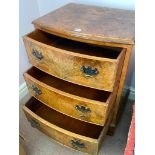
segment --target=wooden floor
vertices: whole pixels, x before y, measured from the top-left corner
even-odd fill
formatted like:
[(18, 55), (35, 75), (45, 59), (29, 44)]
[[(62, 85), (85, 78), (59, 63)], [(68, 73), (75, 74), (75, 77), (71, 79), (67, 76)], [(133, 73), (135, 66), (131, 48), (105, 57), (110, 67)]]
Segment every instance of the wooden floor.
[[(60, 145), (36, 129), (31, 127), (24, 115), (24, 114), (21, 109), (22, 105), (28, 100), (29, 96), (28, 96), (21, 100), (20, 105), (20, 135), (24, 138), (23, 143), (24, 144), (27, 155), (84, 155), (84, 153), (81, 153), (67, 148), (61, 145)], [(129, 127), (130, 125), (132, 110), (132, 101), (127, 101), (125, 108), (117, 128), (115, 132), (114, 136), (106, 136), (106, 138), (104, 142), (103, 142), (100, 150), (99, 155), (123, 155), (127, 139)]]

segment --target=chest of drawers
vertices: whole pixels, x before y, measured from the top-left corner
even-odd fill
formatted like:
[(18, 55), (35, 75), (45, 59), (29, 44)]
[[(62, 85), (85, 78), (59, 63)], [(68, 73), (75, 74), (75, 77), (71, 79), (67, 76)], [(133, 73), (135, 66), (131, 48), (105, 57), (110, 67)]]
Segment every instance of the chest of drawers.
[(97, 7), (71, 3), (57, 10), (37, 19), (33, 22), (35, 29), (34, 31), (24, 36), (23, 38), (29, 61), (34, 66), (24, 73), (24, 76), (27, 86), (32, 97), (25, 105), (23, 109), (28, 120), (33, 127), (37, 128), (58, 142), (73, 149), (95, 155), (98, 154), (99, 147), (108, 130), (115, 128), (119, 109), (122, 90), (126, 74), (128, 64), (134, 42), (134, 13), (130, 11)]

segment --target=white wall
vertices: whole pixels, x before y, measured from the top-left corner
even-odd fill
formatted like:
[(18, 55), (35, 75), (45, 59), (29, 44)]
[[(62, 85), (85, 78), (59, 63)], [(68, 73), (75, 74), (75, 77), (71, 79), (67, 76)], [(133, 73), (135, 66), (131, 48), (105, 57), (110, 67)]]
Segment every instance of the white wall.
[(43, 15), (60, 7), (66, 4), (71, 2), (85, 4), (100, 6), (107, 7), (117, 8), (130, 10), (134, 10), (134, 0), (58, 0), (54, 1), (50, 0), (37, 0), (38, 2), (39, 9), (40, 15)]
[(19, 35), (19, 53), (19, 84), (21, 85), (24, 81), (23, 76), (23, 72), (29, 68), (30, 66), (25, 50), (25, 48), (22, 40), (22, 36), (29, 32), (33, 30), (33, 25), (31, 24), (32, 20), (33, 20), (39, 17), (40, 16), (38, 6), (38, 4), (36, 0), (20, 0), (19, 3), (19, 24), (20, 22), (19, 28), (20, 26)]
[[(20, 24), (21, 31), (20, 29), (20, 35), (21, 37), (24, 33), (25, 34), (33, 29), (33, 27), (31, 24), (32, 20), (36, 18), (40, 15), (41, 16), (62, 6), (68, 3), (72, 2), (77, 3), (94, 5), (106, 7), (118, 8), (130, 10), (134, 10), (134, 0), (90, 0), (55, 0), (57, 1), (49, 0), (22, 0), (20, 6), (20, 20), (21, 18)], [(135, 56), (134, 52), (133, 52), (129, 66), (129, 68), (126, 81), (125, 84), (127, 87), (131, 87), (133, 90), (135, 87), (135, 68), (134, 70), (135, 64), (134, 62)], [(29, 66), (24, 47), (22, 42), (20, 42), (20, 85), (23, 81), (22, 74)]]
[(134, 0), (74, 0), (75, 3), (88, 4), (93, 5), (106, 7), (117, 8), (130, 10), (134, 10), (134, 2), (135, 4)]
[(48, 14), (47, 13), (52, 11), (58, 8), (67, 4), (76, 1), (74, 0), (37, 0), (38, 2), (38, 4), (40, 15)]

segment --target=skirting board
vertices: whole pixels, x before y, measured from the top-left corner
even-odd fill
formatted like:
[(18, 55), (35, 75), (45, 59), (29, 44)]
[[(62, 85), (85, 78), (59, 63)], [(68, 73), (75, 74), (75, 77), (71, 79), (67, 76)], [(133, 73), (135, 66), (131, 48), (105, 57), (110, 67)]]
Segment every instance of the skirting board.
[(28, 93), (28, 89), (26, 83), (25, 82), (19, 86), (19, 101), (21, 101), (24, 97), (28, 95), (29, 91)]
[[(20, 85), (19, 90), (19, 100), (20, 100), (26, 96), (27, 94), (28, 96), (28, 91), (25, 81), (24, 83)], [(127, 91), (131, 92), (129, 94), (129, 98), (130, 100), (134, 100), (135, 98), (135, 90), (131, 88), (127, 87), (124, 87), (123, 92), (122, 96), (123, 95), (127, 93)]]

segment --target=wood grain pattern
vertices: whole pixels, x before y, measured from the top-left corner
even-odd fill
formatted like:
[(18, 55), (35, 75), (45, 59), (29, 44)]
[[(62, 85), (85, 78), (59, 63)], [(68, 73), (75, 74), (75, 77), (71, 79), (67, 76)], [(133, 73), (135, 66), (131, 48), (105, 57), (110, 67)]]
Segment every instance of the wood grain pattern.
[[(37, 127), (38, 129), (46, 134), (58, 142), (68, 147), (75, 149), (79, 151), (85, 152), (93, 155), (97, 155), (98, 153), (98, 149), (100, 141), (101, 134), (101, 132), (103, 137), (106, 133), (107, 128), (109, 125), (110, 121), (109, 119), (104, 128), (100, 126), (95, 125), (76, 120), (70, 117), (65, 116), (53, 110), (48, 108), (48, 107), (43, 105), (42, 103), (37, 100), (33, 98), (31, 98), (28, 102), (23, 108), (24, 111), (26, 116), (29, 120), (31, 119), (36, 121), (39, 125)], [(78, 140), (85, 145), (83, 146), (85, 147), (76, 147), (71, 144), (72, 139), (73, 140)], [(65, 128), (69, 128), (69, 130), (63, 129)], [(86, 132), (89, 130), (91, 132)]]
[[(52, 107), (57, 106), (53, 103), (59, 101), (60, 104), (55, 108), (59, 111), (73, 117), (86, 122), (96, 123), (102, 125), (101, 117), (105, 116), (104, 120), (111, 121), (110, 130), (115, 128), (117, 123), (119, 112), (121, 96), (125, 79), (130, 56), (134, 42), (134, 12), (130, 11), (108, 8), (102, 8), (94, 6), (89, 6), (78, 4), (73, 4), (71, 3), (32, 22), (37, 30), (25, 36), (24, 37), (24, 41), (28, 55), (31, 64), (45, 72), (61, 79), (78, 84), (101, 90), (105, 90), (110, 91), (114, 94), (108, 107), (103, 107), (106, 102), (101, 102), (101, 98), (98, 98), (100, 101), (95, 101), (92, 91), (85, 91), (87, 92), (91, 92), (86, 94), (86, 99), (82, 100), (84, 104), (93, 110), (93, 115), (84, 119), (79, 118), (74, 112), (72, 104), (81, 104), (81, 100), (83, 91), (69, 91), (68, 95), (61, 90), (56, 91), (41, 81), (38, 81), (30, 76), (26, 75), (27, 82), (31, 84), (34, 82), (38, 87), (42, 89), (46, 98), (44, 104)], [(41, 119), (41, 130), (52, 137), (58, 137), (57, 141), (64, 139), (65, 146), (67, 144), (66, 140), (70, 138), (71, 135), (81, 140), (86, 139), (77, 134), (75, 136), (73, 133), (66, 130), (55, 130), (55, 126), (50, 127), (44, 126), (47, 122)], [(99, 145), (101, 144), (101, 140), (109, 125), (107, 125), (105, 130), (100, 134), (100, 138), (95, 140), (91, 138), (87, 141), (89, 148), (82, 151), (87, 153), (97, 154)], [(91, 65), (93, 68), (97, 68), (100, 74), (90, 78), (84, 76), (80, 71), (80, 67), (84, 65), (87, 66)], [(29, 108), (25, 107), (26, 113), (40, 121), (40, 117), (36, 116)], [(38, 61), (32, 53), (33, 49), (39, 51), (39, 59)], [(58, 101), (54, 99), (51, 105), (50, 96), (60, 98)], [(65, 107), (66, 101), (68, 102), (69, 112), (66, 108), (60, 109), (61, 106)], [(43, 101), (44, 99), (41, 94), (40, 98), (35, 96), (39, 100)], [(74, 93), (79, 93), (76, 97)], [(114, 113), (110, 111), (114, 109)], [(101, 113), (104, 115), (97, 115)], [(102, 104), (102, 107), (98, 106)], [(102, 48), (97, 47), (98, 45)], [(122, 52), (119, 51), (120, 48)], [(40, 30), (45, 32), (38, 31)], [(62, 37), (67, 39), (60, 38)]]
[[(66, 40), (60, 42), (60, 39), (62, 40), (62, 38), (55, 38), (54, 36), (49, 36), (52, 38), (47, 37), (44, 33), (37, 31), (30, 34), (24, 37), (24, 41), (25, 45), (28, 55), (30, 63), (34, 66), (52, 75), (60, 78), (64, 80), (98, 89), (109, 91), (113, 91), (115, 81), (117, 78), (117, 73), (119, 66), (123, 64), (119, 63), (121, 59), (124, 59), (124, 55), (125, 53), (123, 49), (117, 48), (99, 47), (87, 44), (81, 45), (77, 43), (73, 46), (74, 43), (68, 43), (68, 47), (66, 42)], [(80, 70), (82, 66), (86, 67), (90, 66), (94, 69), (97, 68), (99, 74), (89, 77), (87, 76)], [(39, 60), (31, 53), (34, 49), (38, 51), (43, 54), (43, 59)]]
[(113, 118), (111, 124), (111, 129), (108, 130), (111, 130), (111, 133), (114, 132), (115, 129), (118, 122), (119, 110), (119, 109), (121, 105), (121, 101), (123, 88), (127, 72), (128, 67), (131, 54), (133, 46), (132, 45), (128, 46), (130, 45), (126, 45), (126, 52), (124, 61), (121, 72), (119, 85), (118, 88), (116, 100), (114, 108), (114, 113)]
[(40, 29), (49, 33), (68, 38), (76, 40), (84, 41), (85, 42), (89, 40), (89, 41), (100, 42), (121, 43), (126, 44), (134, 44), (134, 12), (132, 11), (123, 10), (110, 8), (106, 8), (94, 6), (89, 6), (87, 5), (70, 3), (65, 6), (54, 11), (44, 16), (37, 19), (32, 22), (37, 29)]
[[(88, 122), (104, 126), (105, 123), (109, 114), (109, 110), (112, 106), (114, 102), (114, 100), (116, 96), (116, 91), (113, 93), (102, 91), (81, 86), (66, 82), (51, 76), (45, 73), (44, 73), (36, 68), (33, 67), (27, 71), (24, 75), (25, 80), (27, 84), (30, 94), (42, 102), (46, 105), (58, 111), (75, 118)], [(88, 109), (89, 107), (90, 112), (83, 112), (76, 109), (76, 106), (83, 106)], [(42, 93), (40, 95), (36, 95), (35, 91), (32, 88), (33, 85), (39, 89), (40, 89)]]

